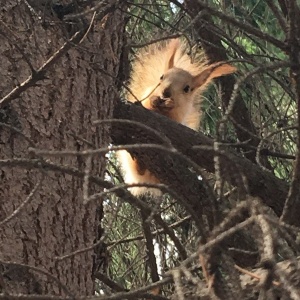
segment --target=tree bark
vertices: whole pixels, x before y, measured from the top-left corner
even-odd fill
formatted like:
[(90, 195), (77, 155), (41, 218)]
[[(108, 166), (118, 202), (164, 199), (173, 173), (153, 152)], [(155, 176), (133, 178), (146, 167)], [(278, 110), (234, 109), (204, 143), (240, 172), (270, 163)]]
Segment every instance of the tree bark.
[[(92, 126), (92, 120), (111, 118), (116, 92), (122, 71), (121, 55), (124, 42), (124, 15), (119, 11), (113, 11), (112, 1), (98, 15), (89, 14), (85, 17), (73, 18), (71, 22), (60, 21), (62, 17), (53, 16), (51, 8), (44, 6), (42, 2), (10, 1), (3, 4), (0, 28), (1, 78), (0, 82), (1, 98), (4, 99), (12, 90), (21, 87), (23, 82), (29, 79), (29, 84), (14, 97), (9, 98), (0, 109), (0, 159), (28, 158), (28, 146), (60, 150), (66, 149), (83, 150), (91, 146), (98, 147), (107, 146), (110, 142), (108, 129)], [(0, 265), (3, 271), (2, 289), (8, 293), (67, 295), (93, 295), (95, 291), (92, 274), (93, 262), (93, 249), (64, 259), (57, 258), (92, 245), (103, 234), (99, 225), (102, 215), (102, 204), (93, 202), (86, 206), (83, 202), (83, 180), (63, 173), (40, 170), (27, 170), (21, 167), (5, 167), (0, 170), (1, 177), (0, 190)], [(87, 162), (79, 157), (61, 157), (50, 162), (76, 167), (83, 171)], [(103, 177), (105, 169), (105, 157), (98, 157), (92, 160), (91, 174), (96, 174)], [(56, 57), (57, 52), (77, 31), (79, 36), (67, 45), (69, 52), (64, 50)], [(47, 60), (55, 57), (55, 63), (47, 65)]]

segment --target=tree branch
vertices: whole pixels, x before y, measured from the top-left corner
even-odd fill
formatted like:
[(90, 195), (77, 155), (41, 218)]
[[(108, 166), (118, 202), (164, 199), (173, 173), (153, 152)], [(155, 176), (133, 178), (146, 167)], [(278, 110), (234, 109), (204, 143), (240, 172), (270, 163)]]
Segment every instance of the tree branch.
[[(212, 173), (214, 172), (214, 161), (213, 140), (184, 126), (148, 110), (133, 104), (127, 104), (120, 102), (116, 106), (114, 112), (114, 118), (126, 119), (140, 122), (160, 132), (170, 139), (174, 147), (182, 153), (190, 158), (201, 167)], [(288, 190), (288, 185), (283, 181), (274, 176), (248, 160), (228, 149), (221, 153), (221, 163), (225, 166), (222, 170), (222, 174), (227, 181), (241, 189), (242, 187), (237, 185), (244, 177), (247, 183), (247, 191), (250, 195), (260, 197), (265, 204), (273, 209), (278, 216), (281, 214)], [(193, 178), (194, 174), (188, 170), (189, 166), (182, 167), (178, 162), (172, 164), (168, 163), (170, 157), (165, 154), (153, 151), (143, 150), (145, 151), (134, 151), (132, 154), (138, 156), (151, 172), (164, 183), (170, 186), (192, 206), (201, 204), (203, 210), (206, 203), (203, 197), (207, 197), (206, 193), (197, 193), (195, 196), (195, 187), (191, 187), (189, 184)], [(116, 122), (112, 127), (112, 140), (114, 144), (154, 143), (156, 142), (161, 143), (152, 135), (148, 135), (142, 130), (133, 125), (118, 125)], [(173, 176), (168, 176), (179, 170), (181, 173), (179, 177)], [(231, 174), (226, 173), (226, 168), (231, 170)], [(183, 181), (182, 173), (185, 176)]]
[[(189, 15), (195, 19), (195, 28), (197, 28), (197, 32), (202, 41), (202, 45), (206, 55), (211, 63), (228, 60), (227, 54), (220, 37), (210, 29), (210, 24), (213, 24), (211, 16), (207, 14), (203, 14), (201, 18), (197, 18), (199, 12), (203, 12), (206, 8), (198, 1), (186, 0), (185, 2)], [(257, 147), (260, 139), (252, 137), (257, 135), (255, 127), (250, 117), (249, 111), (239, 92), (236, 98), (231, 114), (235, 122), (233, 123), (237, 136), (240, 141), (249, 141), (250, 145)], [(218, 81), (221, 86), (221, 98), (223, 110), (226, 110), (229, 104), (232, 92), (236, 82), (233, 75), (219, 78)], [(244, 155), (253, 162), (256, 162), (256, 155), (255, 151), (251, 151)], [(267, 158), (265, 158), (263, 162), (264, 166), (266, 166), (270, 169)], [(238, 123), (242, 126), (237, 126)]]

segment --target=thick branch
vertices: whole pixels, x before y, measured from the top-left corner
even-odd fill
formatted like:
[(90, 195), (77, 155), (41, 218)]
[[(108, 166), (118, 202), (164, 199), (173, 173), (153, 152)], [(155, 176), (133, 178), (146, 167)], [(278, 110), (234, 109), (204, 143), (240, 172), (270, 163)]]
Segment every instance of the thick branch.
[[(140, 122), (158, 131), (169, 139), (175, 148), (190, 158), (201, 167), (210, 172), (214, 172), (214, 161), (213, 140), (182, 125), (174, 122), (164, 117), (133, 104), (130, 105), (119, 102), (115, 107), (114, 116), (115, 118), (131, 120)], [(261, 198), (265, 204), (272, 208), (278, 216), (281, 214), (288, 190), (288, 185), (268, 172), (264, 171), (258, 166), (229, 150), (225, 151), (226, 156), (222, 154), (222, 163), (229, 169), (231, 174), (224, 169), (222, 174), (231, 184), (236, 185), (240, 182), (242, 175), (248, 183), (248, 192), (253, 196), (257, 196)], [(191, 181), (195, 183), (193, 180), (194, 173), (188, 170), (188, 166), (181, 164), (170, 164), (170, 157), (165, 153), (151, 152), (145, 151), (135, 152), (151, 172), (153, 172), (162, 182), (171, 186), (180, 196), (184, 196), (185, 200), (190, 202), (191, 207), (199, 205), (203, 198), (208, 196), (202, 188), (202, 197), (198, 189), (190, 185)], [(133, 125), (123, 123), (119, 126), (116, 122), (112, 128), (112, 140), (114, 144), (122, 144), (156, 142), (161, 144), (161, 141), (153, 135), (148, 135), (142, 130)], [(186, 169), (180, 169), (181, 175), (177, 173), (178, 177), (174, 176), (168, 177), (178, 168), (182, 167)], [(196, 149), (195, 146), (203, 146)], [(201, 204), (203, 210), (203, 203)]]

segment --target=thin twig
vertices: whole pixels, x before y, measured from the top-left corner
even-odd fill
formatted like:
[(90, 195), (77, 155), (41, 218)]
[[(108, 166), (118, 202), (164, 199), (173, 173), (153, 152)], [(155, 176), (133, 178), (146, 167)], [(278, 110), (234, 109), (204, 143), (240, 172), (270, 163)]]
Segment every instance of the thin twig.
[(215, 9), (208, 5), (203, 1), (197, 0), (197, 2), (211, 14), (218, 17), (222, 20), (239, 28), (244, 30), (249, 33), (260, 38), (265, 41), (272, 43), (272, 44), (280, 49), (285, 51), (287, 45), (283, 42), (266, 33), (262, 32), (261, 30), (254, 27), (246, 23), (237, 20), (237, 18), (224, 13), (220, 11)]
[(30, 193), (22, 203), (8, 216), (3, 220), (0, 223), (0, 227), (4, 225), (17, 216), (28, 203), (32, 200), (34, 196), (41, 184), (44, 178), (44, 174), (42, 174), (41, 177), (36, 184)]
[(9, 103), (11, 100), (15, 99), (20, 96), (21, 93), (25, 91), (30, 87), (35, 85), (39, 80), (41, 80), (45, 79), (45, 75), (46, 71), (48, 71), (50, 67), (54, 65), (68, 50), (73, 47), (73, 44), (77, 42), (81, 39), (82, 31), (78, 31), (62, 46), (34, 73), (33, 73), (23, 82), (18, 86), (17, 86), (10, 92), (0, 100), (0, 107), (2, 107)]

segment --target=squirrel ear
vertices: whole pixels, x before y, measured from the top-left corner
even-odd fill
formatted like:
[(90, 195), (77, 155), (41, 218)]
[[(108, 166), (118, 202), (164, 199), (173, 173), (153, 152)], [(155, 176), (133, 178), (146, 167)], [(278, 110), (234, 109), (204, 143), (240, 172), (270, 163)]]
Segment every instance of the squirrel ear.
[(225, 75), (233, 73), (237, 70), (235, 67), (223, 62), (219, 62), (209, 66), (200, 73), (193, 78), (193, 84), (194, 88), (199, 88), (200, 86), (204, 86), (210, 83), (212, 79)]
[(174, 62), (175, 52), (177, 51), (174, 51), (169, 59), (169, 60), (166, 67), (166, 71), (174, 67)]
[(165, 71), (166, 71), (174, 67), (174, 61), (175, 55), (177, 51), (180, 47), (180, 40), (178, 39), (173, 39), (169, 42), (168, 46), (169, 50), (168, 52), (169, 58), (165, 67)]

